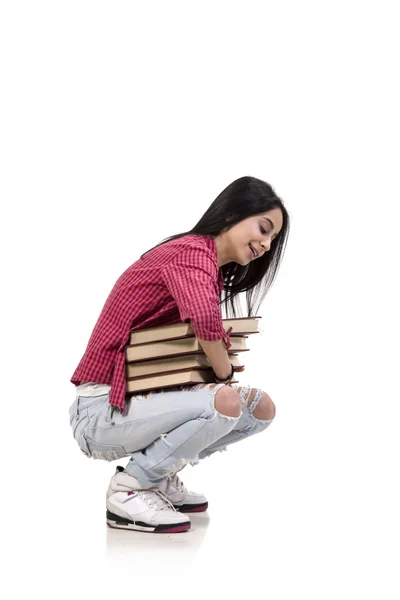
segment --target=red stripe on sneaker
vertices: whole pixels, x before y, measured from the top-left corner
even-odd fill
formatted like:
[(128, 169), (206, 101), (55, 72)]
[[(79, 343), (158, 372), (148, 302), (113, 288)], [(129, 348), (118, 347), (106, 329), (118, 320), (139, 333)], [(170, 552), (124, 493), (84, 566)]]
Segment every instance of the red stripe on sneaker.
[(158, 531), (153, 532), (155, 533), (170, 533), (183, 532), (188, 530), (189, 528), (190, 530), (190, 523), (186, 524), (184, 524), (179, 526), (173, 527), (164, 530)]

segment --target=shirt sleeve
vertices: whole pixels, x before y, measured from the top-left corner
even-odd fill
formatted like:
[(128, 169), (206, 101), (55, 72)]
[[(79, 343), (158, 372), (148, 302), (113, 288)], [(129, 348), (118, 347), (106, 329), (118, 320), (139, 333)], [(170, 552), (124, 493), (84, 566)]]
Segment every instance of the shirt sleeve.
[(231, 328), (228, 333), (224, 330), (219, 303), (218, 266), (214, 256), (208, 247), (195, 247), (183, 248), (166, 267), (161, 270), (162, 280), (176, 302), (182, 322), (189, 320), (196, 337), (203, 340), (213, 341), (224, 339), (226, 347), (230, 348), (230, 341), (229, 336)]

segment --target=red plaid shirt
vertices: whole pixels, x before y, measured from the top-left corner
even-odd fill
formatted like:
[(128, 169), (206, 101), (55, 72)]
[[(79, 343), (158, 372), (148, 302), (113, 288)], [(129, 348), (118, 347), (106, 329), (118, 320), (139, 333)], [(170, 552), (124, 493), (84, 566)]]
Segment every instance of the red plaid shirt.
[(110, 403), (123, 410), (125, 402), (125, 350), (130, 338), (130, 331), (189, 321), (197, 339), (215, 341), (223, 338), (227, 349), (231, 346), (230, 341), (231, 327), (226, 333), (223, 326), (219, 302), (224, 283), (222, 271), (218, 266), (216, 245), (213, 236), (198, 236), (190, 234), (156, 247), (134, 263), (119, 277), (106, 301), (91, 335), (85, 352), (71, 379), (75, 385), (85, 382), (111, 384)]

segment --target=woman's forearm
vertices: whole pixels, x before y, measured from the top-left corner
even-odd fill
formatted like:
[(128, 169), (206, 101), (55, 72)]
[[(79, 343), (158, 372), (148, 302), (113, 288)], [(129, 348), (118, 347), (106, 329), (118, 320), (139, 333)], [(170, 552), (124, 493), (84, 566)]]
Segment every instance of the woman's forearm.
[(215, 341), (202, 340), (198, 339), (199, 342), (203, 350), (207, 356), (216, 375), (219, 379), (224, 379), (230, 375), (232, 369), (227, 350), (223, 339)]

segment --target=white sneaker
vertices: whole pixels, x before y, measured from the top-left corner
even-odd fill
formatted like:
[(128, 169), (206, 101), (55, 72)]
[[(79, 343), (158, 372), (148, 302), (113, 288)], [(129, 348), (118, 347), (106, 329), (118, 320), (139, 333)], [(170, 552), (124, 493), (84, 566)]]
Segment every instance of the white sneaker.
[(208, 506), (208, 502), (205, 496), (201, 494), (193, 492), (189, 492), (176, 473), (172, 476), (167, 478), (160, 484), (159, 489), (174, 506), (174, 508), (181, 512), (190, 513), (207, 511)]
[(176, 510), (166, 497), (158, 488), (142, 489), (137, 479), (125, 473), (121, 467), (117, 467), (116, 473), (111, 479), (106, 495), (107, 519), (107, 525), (112, 528), (126, 529), (145, 532), (160, 533), (175, 533), (190, 530), (191, 523), (189, 518)]

